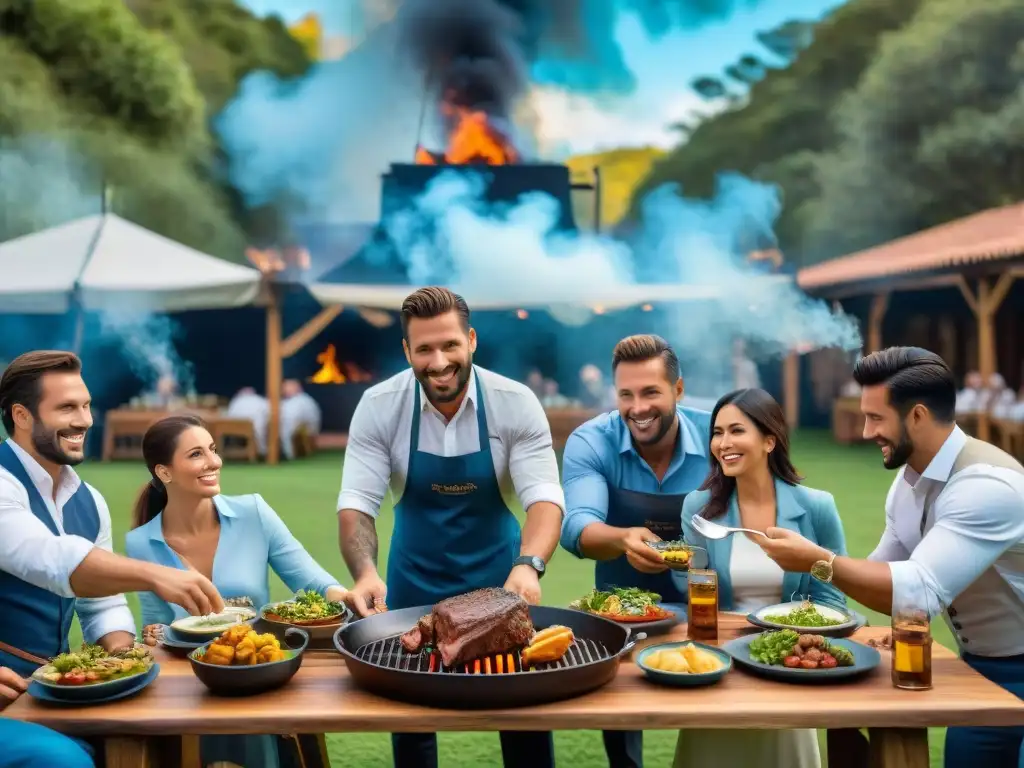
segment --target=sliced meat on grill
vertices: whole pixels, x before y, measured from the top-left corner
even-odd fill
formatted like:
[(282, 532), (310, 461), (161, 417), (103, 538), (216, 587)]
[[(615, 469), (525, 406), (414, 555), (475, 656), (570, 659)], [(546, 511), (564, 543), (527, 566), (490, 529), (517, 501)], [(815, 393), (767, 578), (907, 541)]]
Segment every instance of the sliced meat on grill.
[(433, 611), (433, 625), (436, 644), (445, 666), (450, 667), (478, 658), (507, 651), (527, 645), (534, 633), (528, 603), (519, 596), (499, 588), (488, 588), (444, 600), (435, 605)]
[(434, 643), (433, 623), (434, 619), (433, 614), (428, 614), (420, 618), (417, 625), (403, 635), (401, 641), (403, 648), (410, 653), (414, 653), (418, 652), (427, 646), (432, 646)]

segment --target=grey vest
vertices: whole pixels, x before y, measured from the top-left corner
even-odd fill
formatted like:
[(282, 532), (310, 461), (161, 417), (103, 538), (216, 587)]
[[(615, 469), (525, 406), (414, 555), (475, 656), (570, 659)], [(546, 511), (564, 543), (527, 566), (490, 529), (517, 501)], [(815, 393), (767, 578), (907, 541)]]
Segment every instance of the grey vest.
[[(992, 566), (987, 569), (947, 607), (944, 618), (957, 640), (960, 651), (985, 656), (1004, 656), (1024, 653), (1024, 601), (999, 572), (997, 566), (1013, 556), (1024, 562), (1024, 541), (1013, 546)], [(949, 480), (969, 466), (987, 465), (1012, 470), (1024, 476), (1024, 466), (1010, 455), (990, 443), (969, 437), (953, 464)], [(927, 493), (921, 524), (922, 537), (929, 526), (932, 506), (948, 484)], [(993, 623), (998, 623), (998, 631), (993, 628)]]

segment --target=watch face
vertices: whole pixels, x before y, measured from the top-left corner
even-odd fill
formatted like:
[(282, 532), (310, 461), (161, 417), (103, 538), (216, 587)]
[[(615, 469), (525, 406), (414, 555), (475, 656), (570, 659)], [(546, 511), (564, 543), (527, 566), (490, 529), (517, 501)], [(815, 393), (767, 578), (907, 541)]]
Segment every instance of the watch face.
[(546, 566), (542, 558), (536, 557), (532, 557), (532, 564), (535, 569), (542, 573), (545, 571)]
[(828, 563), (821, 561), (814, 563), (811, 569), (811, 575), (818, 579), (823, 581), (829, 579), (832, 572), (832, 568)]

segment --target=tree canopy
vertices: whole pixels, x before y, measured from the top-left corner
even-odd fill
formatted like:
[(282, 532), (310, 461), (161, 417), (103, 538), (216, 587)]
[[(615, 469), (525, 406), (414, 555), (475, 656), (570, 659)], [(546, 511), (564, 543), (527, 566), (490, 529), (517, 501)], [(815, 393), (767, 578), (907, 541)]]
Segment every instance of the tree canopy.
[[(783, 210), (776, 232), (787, 259), (809, 260), (802, 250), (807, 226), (807, 203), (818, 195), (817, 165), (822, 154), (833, 150), (842, 138), (831, 116), (844, 95), (855, 87), (876, 54), (881, 36), (906, 24), (921, 4), (938, 0), (851, 0), (813, 28), (813, 42), (801, 41), (792, 64), (782, 69), (769, 69), (763, 78), (751, 85), (745, 101), (704, 120), (691, 131), (685, 142), (654, 167), (634, 196), (631, 215), (638, 216), (640, 198), (664, 183), (678, 183), (687, 197), (710, 197), (714, 192), (716, 176), (723, 171), (735, 171), (779, 186), (783, 196)], [(782, 49), (781, 35), (761, 35)], [(782, 28), (805, 29), (798, 21)]]
[(242, 258), (245, 242), (236, 195), (219, 178), (217, 141), (210, 128), (210, 119), (234, 93), (241, 78), (255, 69), (269, 69), (284, 77), (302, 74), (310, 64), (304, 50), (277, 18), (259, 19), (229, 0), (7, 0), (0, 0), (0, 72), (0, 173), (6, 180), (0, 195), (0, 241), (99, 210), (105, 184), (112, 189), (113, 210), (135, 222), (201, 250), (236, 259)]

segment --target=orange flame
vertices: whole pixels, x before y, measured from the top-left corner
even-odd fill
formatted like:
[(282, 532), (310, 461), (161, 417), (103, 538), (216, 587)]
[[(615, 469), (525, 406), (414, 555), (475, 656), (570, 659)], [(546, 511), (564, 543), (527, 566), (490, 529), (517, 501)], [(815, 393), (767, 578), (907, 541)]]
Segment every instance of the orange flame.
[(338, 363), (336, 349), (333, 344), (329, 344), (325, 350), (317, 356), (317, 362), (321, 364), (320, 369), (308, 379), (310, 383), (323, 384), (338, 384), (368, 382), (372, 380), (371, 375), (353, 363)]
[(453, 125), (449, 136), (448, 147), (444, 153), (433, 153), (421, 147), (417, 147), (415, 159), (416, 164), (436, 165), (441, 163), (458, 165), (471, 164), (503, 165), (518, 162), (519, 155), (508, 138), (502, 135), (500, 131), (493, 125), (485, 112), (472, 110), (445, 102), (442, 106), (442, 112)]

